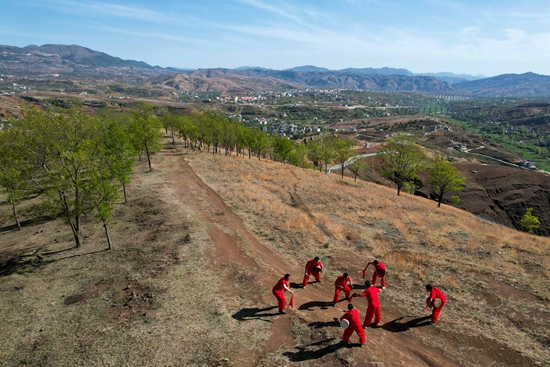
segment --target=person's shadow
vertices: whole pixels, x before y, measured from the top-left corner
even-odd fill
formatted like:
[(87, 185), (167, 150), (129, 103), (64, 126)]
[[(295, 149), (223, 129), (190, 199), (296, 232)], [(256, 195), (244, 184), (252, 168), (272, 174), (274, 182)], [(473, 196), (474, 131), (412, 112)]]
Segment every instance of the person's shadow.
[(298, 283), (290, 282), (289, 284), (289, 288), (295, 289), (299, 289), (303, 288), (302, 283)]
[(309, 327), (317, 329), (317, 328), (332, 327), (339, 327), (340, 325), (339, 319), (337, 318), (333, 318), (333, 321), (329, 321), (325, 322), (321, 321), (313, 322), (308, 324)]
[(298, 308), (300, 310), (306, 310), (313, 311), (313, 308), (318, 307), (323, 310), (329, 308), (329, 306), (332, 307), (332, 302), (318, 301), (311, 301), (300, 305)]
[(392, 332), (401, 332), (409, 330), (411, 328), (421, 327), (430, 325), (430, 320), (431, 316), (426, 316), (409, 320), (409, 321), (404, 322), (404, 318), (405, 319), (413, 316), (403, 316), (396, 319), (385, 323), (381, 326), (384, 330)]
[(279, 311), (273, 312), (267, 312), (273, 310), (278, 309), (278, 306), (270, 306), (272, 307), (260, 308), (243, 308), (231, 316), (238, 321), (245, 321), (249, 320), (258, 319), (267, 322), (271, 322), (273, 321), (261, 319), (264, 317), (270, 317), (279, 315)]
[(310, 348), (310, 347), (325, 344), (331, 342), (335, 340), (335, 338), (331, 338), (326, 340), (301, 347), (297, 347), (298, 351), (296, 352), (287, 352), (283, 353), (290, 361), (295, 362), (300, 362), (322, 358), (324, 356), (328, 354), (333, 353), (340, 349), (348, 346), (346, 343), (338, 342), (324, 346), (323, 348), (314, 350), (306, 350)]

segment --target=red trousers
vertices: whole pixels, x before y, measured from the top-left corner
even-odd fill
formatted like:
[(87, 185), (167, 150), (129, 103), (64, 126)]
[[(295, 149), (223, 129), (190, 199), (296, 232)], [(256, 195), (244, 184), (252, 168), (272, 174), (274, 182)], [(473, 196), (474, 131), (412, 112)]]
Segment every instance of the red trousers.
[(431, 320), (434, 324), (435, 323), (437, 322), (441, 311), (445, 303), (446, 302), (442, 302), (441, 306), (436, 308), (437, 307), (433, 307), (432, 311)]
[(344, 342), (349, 342), (352, 334), (354, 333), (352, 332), (356, 332), (360, 340), (360, 344), (365, 344), (366, 342), (366, 338), (365, 333), (363, 329), (360, 325), (358, 326), (354, 326), (350, 325), (347, 329), (344, 330), (343, 339)]
[[(333, 303), (337, 303), (339, 301), (340, 297), (340, 293), (342, 290), (337, 286), (335, 286), (335, 292), (333, 300)], [(343, 290), (345, 294), (346, 299), (350, 300), (350, 295), (351, 297), (352, 292), (351, 288), (347, 285), (345, 285)]]
[(274, 289), (273, 293), (274, 295), (277, 299), (278, 303), (279, 311), (283, 311), (284, 310), (286, 306), (286, 302), (283, 291), (275, 291)]
[[(372, 281), (372, 285), (375, 286), (379, 276), (378, 275), (376, 271), (373, 274)], [(382, 287), (386, 287), (385, 275), (383, 276), (381, 276), (381, 283)]]
[(363, 325), (368, 326), (371, 324), (373, 318), (374, 316), (374, 322), (376, 323), (380, 323), (381, 321), (381, 309), (380, 305), (376, 306), (368, 305)]
[(306, 286), (308, 284), (310, 275), (313, 275), (316, 281), (320, 281), (321, 277), (321, 272), (315, 271), (311, 271), (307, 270), (309, 271), (304, 275), (303, 284), (303, 286)]

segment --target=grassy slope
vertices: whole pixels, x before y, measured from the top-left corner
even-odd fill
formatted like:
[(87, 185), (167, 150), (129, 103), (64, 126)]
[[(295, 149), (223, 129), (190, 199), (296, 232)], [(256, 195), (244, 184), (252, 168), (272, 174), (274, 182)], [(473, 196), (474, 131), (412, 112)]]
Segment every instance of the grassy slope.
[[(341, 180), (335, 175), (327, 175), (270, 162), (260, 163), (256, 160), (234, 158), (218, 158), (207, 163), (202, 156), (192, 155), (192, 166), (207, 183), (215, 189), (234, 210), (247, 220), (248, 225), (261, 237), (288, 255), (289, 262), (316, 254), (326, 259), (344, 251), (350, 251), (357, 257), (345, 264), (336, 264), (329, 271), (328, 279), (345, 269), (357, 269), (363, 267), (366, 260), (375, 257), (382, 259), (391, 269), (392, 286), (387, 294), (404, 310), (416, 310), (420, 299), (426, 296), (422, 291), (423, 284), (431, 282), (443, 288), (451, 300), (446, 311), (446, 323), (440, 326), (447, 332), (454, 332), (474, 338), (482, 337), (504, 348), (509, 348), (539, 361), (550, 362), (550, 332), (546, 326), (550, 321), (549, 300), (549, 239), (532, 236), (493, 224), (451, 207), (437, 208), (434, 202), (405, 194), (397, 198), (395, 190), (365, 182), (354, 183), (349, 179)], [(345, 238), (351, 233), (360, 234), (362, 241), (349, 241)]]
[[(221, 195), (225, 202), (244, 219), (250, 230), (295, 266), (316, 253), (327, 263), (326, 278), (331, 279), (343, 270), (350, 270), (355, 278), (367, 260), (378, 257), (390, 268), (389, 285), (385, 295), (395, 308), (405, 312), (420, 310), (425, 298), (423, 283), (431, 282), (444, 289), (450, 300), (438, 327), (444, 332), (475, 340), (462, 349), (452, 346), (444, 347), (445, 352), (468, 365), (476, 365), (475, 344), (477, 340), (524, 356), (543, 365), (550, 363), (549, 298), (550, 240), (522, 233), (487, 222), (450, 207), (436, 208), (436, 203), (404, 194), (398, 198), (394, 190), (364, 182), (357, 182), (277, 163), (189, 152), (185, 157), (205, 182)], [(100, 225), (85, 224), (86, 244), (84, 248), (46, 256), (44, 260), (37, 259), (36, 253), (66, 249), (72, 244), (69, 229), (58, 221), (26, 226), (22, 232), (8, 231), (9, 219), (0, 224), (0, 264), (11, 258), (16, 260), (0, 269), (0, 359), (10, 365), (216, 365), (225, 363), (223, 358), (244, 352), (247, 337), (261, 343), (261, 337), (252, 331), (263, 321), (238, 323), (230, 317), (236, 300), (220, 298), (216, 291), (221, 278), (207, 269), (205, 256), (211, 243), (200, 220), (185, 204), (176, 205), (169, 187), (163, 188), (163, 172), (145, 173), (143, 164), (134, 173), (129, 204), (119, 206), (112, 227), (115, 250), (101, 253), (105, 246)], [(68, 296), (89, 297), (81, 302), (67, 305)], [(7, 218), (9, 208), (4, 203), (0, 208), (3, 218)], [(347, 241), (348, 234), (358, 234), (361, 240)], [(347, 258), (345, 263), (334, 260)]]

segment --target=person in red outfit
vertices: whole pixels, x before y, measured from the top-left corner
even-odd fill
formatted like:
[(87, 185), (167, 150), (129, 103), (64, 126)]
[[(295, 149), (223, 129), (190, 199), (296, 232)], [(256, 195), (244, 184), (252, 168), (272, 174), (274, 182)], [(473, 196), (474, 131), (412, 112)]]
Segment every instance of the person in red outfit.
[[(446, 302), (446, 297), (442, 291), (437, 288), (432, 286), (430, 283), (425, 286), (427, 292), (431, 293), (430, 294), (427, 299), (425, 311), (432, 307), (432, 312), (430, 324), (434, 324), (437, 323), (440, 314), (442, 309)], [(441, 303), (438, 308), (435, 305), (435, 299), (439, 299)]]
[(358, 311), (354, 308), (353, 304), (349, 303), (348, 306), (348, 311), (340, 319), (340, 321), (344, 319), (348, 320), (350, 326), (344, 331), (343, 338), (343, 343), (347, 344), (350, 340), (352, 333), (356, 332), (360, 340), (361, 347), (366, 344), (366, 338), (365, 333), (361, 325)]
[(288, 286), (289, 286), (289, 282), (290, 274), (285, 274), (277, 283), (272, 289), (272, 292), (277, 299), (279, 309), (279, 313), (283, 314), (287, 312), (283, 310), (286, 308), (286, 301), (284, 296), (284, 292), (287, 291), (293, 293)]
[(348, 274), (349, 273), (344, 273), (338, 277), (335, 281), (335, 292), (332, 305), (333, 307), (339, 301), (340, 297), (340, 291), (344, 291), (346, 299), (351, 302), (352, 285), (352, 281)]
[(379, 276), (381, 279), (382, 290), (383, 288), (384, 290), (386, 286), (386, 282), (385, 278), (387, 271), (385, 265), (377, 260), (372, 261), (374, 262), (369, 262), (363, 271), (363, 274), (365, 274), (367, 269), (372, 264), (375, 268), (372, 279), (372, 285), (375, 286)]
[[(365, 318), (363, 324), (363, 329), (369, 326), (374, 327), (381, 323), (381, 309), (378, 294), (380, 291), (380, 289), (372, 285), (370, 281), (365, 282), (366, 289), (360, 294), (354, 293), (352, 297), (366, 297), (368, 305)], [(372, 322), (374, 316), (374, 324)]]
[(323, 269), (323, 266), (318, 256), (308, 260), (305, 267), (305, 273), (303, 281), (303, 287), (304, 287), (308, 284), (310, 275), (313, 275), (316, 281), (319, 282), (321, 281), (321, 273)]

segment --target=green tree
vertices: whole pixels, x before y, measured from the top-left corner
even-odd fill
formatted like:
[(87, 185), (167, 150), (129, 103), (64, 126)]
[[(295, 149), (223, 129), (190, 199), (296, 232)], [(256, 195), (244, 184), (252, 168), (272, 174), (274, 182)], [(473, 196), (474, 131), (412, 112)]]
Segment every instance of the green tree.
[(341, 177), (343, 180), (344, 176), (345, 166), (345, 162), (352, 156), (352, 152), (351, 148), (356, 144), (352, 140), (348, 139), (337, 139), (334, 144), (334, 149), (336, 160), (341, 166)]
[(389, 178), (397, 184), (397, 195), (400, 195), (401, 190), (406, 183), (413, 183), (418, 177), (416, 173), (424, 167), (426, 158), (420, 146), (416, 143), (415, 139), (404, 134), (398, 134), (388, 140), (384, 146), (379, 150), (378, 155), (381, 161), (381, 165), (382, 175)]
[(150, 105), (140, 101), (130, 112), (131, 119), (128, 128), (128, 134), (134, 148), (139, 152), (144, 152), (148, 161), (149, 171), (152, 171), (151, 158), (150, 160), (151, 155), (160, 150), (162, 146), (160, 143), (163, 135), (162, 130), (163, 126), (161, 121), (153, 112), (153, 107)]
[(127, 203), (127, 197), (126, 186), (130, 181), (130, 177), (137, 153), (131, 143), (130, 138), (126, 132), (122, 123), (117, 118), (105, 118), (100, 121), (100, 147), (103, 161), (102, 168), (109, 170), (108, 177), (118, 184), (118, 187), (122, 186), (123, 191), (124, 203)]
[(75, 247), (81, 247), (81, 228), (80, 221), (82, 216), (89, 213), (94, 209), (93, 188), (90, 184), (91, 175), (100, 170), (101, 166), (97, 149), (99, 141), (98, 126), (98, 121), (74, 107), (66, 110), (61, 109), (50, 112), (42, 111), (35, 108), (21, 111), (23, 117), (18, 126), (24, 134), (26, 142), (23, 154), (35, 162), (35, 167), (40, 167), (44, 175), (44, 186), (46, 197), (44, 203), (52, 215), (61, 217), (71, 228), (75, 242)]
[(533, 233), (534, 230), (539, 228), (540, 224), (540, 222), (538, 218), (532, 214), (533, 208), (527, 208), (525, 213), (521, 219), (520, 222), (521, 227), (529, 233)]
[(25, 144), (21, 144), (21, 136), (16, 129), (7, 129), (5, 130), (0, 130), (0, 188), (3, 188), (6, 194), (6, 202), (12, 206), (12, 213), (18, 229), (21, 229), (21, 226), (16, 206), (25, 195), (29, 192), (31, 185), (25, 170), (26, 166), (19, 155)]
[(112, 242), (109, 234), (108, 225), (109, 221), (112, 216), (112, 212), (120, 195), (119, 189), (120, 185), (117, 181), (115, 172), (108, 168), (109, 160), (107, 156), (105, 159), (106, 166), (100, 166), (100, 170), (94, 171), (88, 183), (93, 188), (92, 192), (95, 211), (94, 218), (101, 221), (103, 226), (108, 245), (108, 250), (112, 249)]
[(307, 156), (310, 161), (312, 161), (313, 165), (314, 172), (316, 168), (319, 167), (320, 171), (322, 170), (321, 158), (320, 149), (320, 144), (316, 141), (311, 140), (307, 144)]
[(335, 145), (336, 139), (330, 136), (322, 135), (318, 141), (319, 145), (319, 157), (322, 163), (321, 170), (324, 165), (325, 174), (328, 173), (328, 165), (333, 161), (336, 156), (335, 149)]
[(301, 143), (296, 145), (295, 150), (298, 162), (299, 165), (304, 169), (307, 162), (306, 155), (307, 157), (307, 146), (305, 143)]
[(294, 144), (291, 140), (277, 136), (274, 136), (272, 139), (273, 150), (275, 157), (279, 159), (285, 164), (294, 150)]
[(454, 195), (452, 196), (451, 197), (451, 204), (456, 206), (457, 205), (459, 204), (461, 200), (459, 196)]
[(166, 134), (170, 134), (170, 135), (172, 139), (172, 143), (175, 143), (175, 137), (177, 129), (178, 121), (178, 115), (174, 114), (168, 112), (167, 109), (162, 109), (160, 110), (161, 114), (160, 118), (166, 133)]
[(360, 172), (365, 170), (366, 168), (366, 164), (364, 159), (362, 158), (358, 158), (352, 161), (348, 166), (348, 167), (353, 174), (354, 178), (355, 183), (356, 179)]
[(264, 132), (258, 129), (257, 130), (253, 130), (253, 134), (251, 142), (251, 146), (253, 151), (257, 154), (259, 161), (262, 156), (266, 154), (270, 147), (270, 143), (269, 136)]
[(466, 179), (451, 163), (447, 161), (441, 156), (433, 157), (428, 166), (429, 178), (428, 184), (432, 186), (438, 196), (438, 207), (440, 207), (444, 194), (451, 191), (460, 191), (464, 186)]

